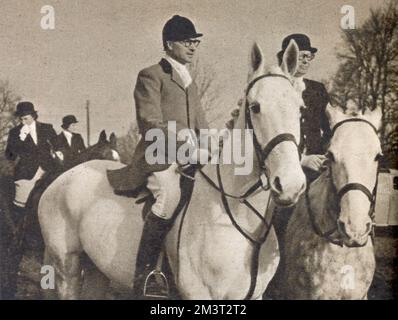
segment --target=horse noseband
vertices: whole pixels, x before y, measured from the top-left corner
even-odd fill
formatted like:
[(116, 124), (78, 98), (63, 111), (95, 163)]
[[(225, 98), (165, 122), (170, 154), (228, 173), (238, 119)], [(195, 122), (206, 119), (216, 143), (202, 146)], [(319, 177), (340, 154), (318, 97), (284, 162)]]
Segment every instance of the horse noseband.
[(366, 196), (372, 205), (375, 199), (374, 191), (372, 194), (369, 190), (369, 189), (362, 184), (358, 183), (348, 183), (341, 188), (337, 194), (339, 201), (341, 201), (342, 197), (348, 192), (353, 190), (360, 191), (366, 195)]

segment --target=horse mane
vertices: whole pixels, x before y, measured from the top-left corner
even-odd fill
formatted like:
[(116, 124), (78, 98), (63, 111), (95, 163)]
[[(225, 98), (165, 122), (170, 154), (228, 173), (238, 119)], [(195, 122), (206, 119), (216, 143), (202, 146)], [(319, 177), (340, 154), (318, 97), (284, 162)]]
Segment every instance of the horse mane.
[[(265, 65), (261, 73), (257, 70), (255, 74), (258, 76), (259, 75), (274, 74), (283, 76), (288, 77), (283, 71), (280, 66), (272, 64), (273, 65)], [(245, 106), (246, 96), (245, 93), (242, 99), (242, 104), (238, 106), (240, 107), (238, 109), (240, 114), (244, 114), (245, 110)], [(247, 85), (253, 80), (254, 76), (253, 74), (249, 74), (248, 80), (247, 81)], [(228, 127), (226, 128), (230, 131), (235, 128), (233, 127)], [(246, 88), (245, 91), (246, 93)]]
[(358, 110), (346, 109), (344, 110), (344, 114), (346, 114), (348, 116), (355, 118), (359, 118), (361, 114), (362, 113)]
[(276, 74), (286, 76), (286, 75), (278, 65), (269, 65), (264, 68), (265, 70), (264, 69), (265, 74), (268, 73)]

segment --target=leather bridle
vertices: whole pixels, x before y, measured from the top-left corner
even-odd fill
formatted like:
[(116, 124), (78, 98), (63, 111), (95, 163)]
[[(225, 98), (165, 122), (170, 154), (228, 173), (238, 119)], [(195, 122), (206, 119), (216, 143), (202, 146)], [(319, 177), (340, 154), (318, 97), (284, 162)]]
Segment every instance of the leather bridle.
[[(332, 181), (333, 188), (337, 195), (338, 207), (339, 213), (341, 209), (340, 203), (344, 195), (351, 191), (360, 191), (366, 196), (370, 203), (369, 216), (372, 221), (372, 225), (371, 236), (373, 241), (374, 233), (374, 229), (375, 209), (377, 190), (378, 182), (378, 178), (379, 168), (376, 174), (376, 182), (372, 192), (364, 185), (360, 183), (347, 183), (341, 188), (337, 191), (337, 189), (334, 182)], [(326, 232), (322, 232), (320, 227), (316, 222), (314, 213), (311, 207), (309, 196), (309, 188), (307, 188), (306, 197), (306, 201), (308, 210), (313, 228), (316, 233), (320, 236), (331, 242), (342, 246), (343, 244), (342, 240), (340, 239), (337, 240), (332, 238), (332, 234), (339, 230), (338, 229), (337, 223), (339, 216), (336, 221), (336, 226), (332, 229)], [(360, 122), (365, 123), (370, 126), (377, 135), (378, 135), (377, 129), (373, 124), (368, 121), (364, 119), (357, 118), (353, 118), (344, 120), (338, 123), (333, 127), (331, 137), (335, 134), (336, 130), (343, 125), (350, 122)], [(332, 180), (332, 173), (330, 164), (329, 166), (329, 173)]]
[[(200, 169), (199, 171), (207, 182), (221, 194), (221, 198), (224, 208), (230, 219), (232, 224), (240, 233), (244, 237), (253, 245), (253, 251), (251, 269), (251, 281), (249, 289), (244, 300), (250, 299), (254, 292), (257, 279), (259, 254), (262, 245), (266, 240), (271, 229), (273, 216), (267, 221), (267, 217), (262, 215), (259, 211), (250, 204), (247, 198), (251, 196), (255, 191), (261, 187), (265, 191), (270, 189), (270, 184), (268, 171), (264, 163), (274, 148), (283, 142), (290, 141), (295, 144), (298, 152), (298, 145), (294, 135), (290, 133), (283, 133), (276, 136), (269, 141), (263, 149), (257, 138), (252, 121), (251, 114), (250, 105), (247, 100), (248, 95), (250, 91), (257, 82), (263, 79), (273, 77), (279, 77), (287, 80), (291, 84), (290, 79), (284, 75), (268, 73), (255, 78), (249, 83), (246, 90), (245, 115), (245, 129), (250, 129), (253, 134), (253, 143), (260, 170), (260, 174), (258, 179), (242, 196), (237, 196), (229, 194), (224, 190), (219, 163), (216, 164), (218, 185)], [(235, 199), (246, 205), (260, 220), (265, 226), (265, 230), (262, 237), (256, 239), (242, 228), (236, 220), (230, 208), (227, 198)], [(267, 180), (267, 185), (263, 184), (261, 177), (263, 173)], [(221, 155), (221, 149), (219, 155)]]
[[(262, 148), (255, 133), (254, 127), (252, 121), (249, 103), (247, 99), (249, 92), (258, 81), (270, 77), (279, 77), (288, 80), (291, 85), (290, 79), (284, 75), (276, 74), (267, 74), (254, 78), (249, 84), (246, 90), (245, 115), (245, 128), (253, 131), (253, 143), (258, 161), (260, 167), (267, 177), (268, 180), (268, 174), (264, 164), (269, 155), (275, 147), (281, 143), (286, 141), (290, 141), (294, 143), (298, 150), (298, 145), (296, 139), (294, 135), (290, 133), (283, 133), (276, 136), (269, 141), (264, 148)], [(269, 186), (269, 179), (268, 184)]]
[[(270, 187), (268, 169), (265, 166), (265, 161), (276, 146), (283, 142), (290, 141), (294, 143), (298, 151), (298, 146), (295, 136), (290, 133), (283, 133), (276, 136), (269, 141), (264, 148), (262, 148), (255, 133), (254, 127), (252, 121), (250, 109), (250, 105), (247, 100), (247, 97), (250, 91), (257, 82), (265, 78), (274, 77), (279, 77), (287, 80), (291, 85), (291, 80), (287, 77), (285, 75), (268, 73), (254, 78), (248, 85), (246, 90), (245, 115), (245, 129), (249, 129), (253, 134), (253, 145), (260, 169), (260, 176), (256, 183), (252, 186), (241, 196), (237, 196), (231, 195), (222, 190), (205, 174), (200, 170), (201, 173), (210, 184), (228, 197), (240, 200), (245, 199), (255, 192), (260, 187), (267, 191)], [(264, 185), (261, 178), (261, 174), (265, 175), (267, 179), (267, 184)], [(219, 172), (219, 165), (217, 165), (217, 169)], [(221, 181), (219, 181), (219, 185), (221, 185)], [(300, 158), (300, 153), (298, 152), (299, 156)]]

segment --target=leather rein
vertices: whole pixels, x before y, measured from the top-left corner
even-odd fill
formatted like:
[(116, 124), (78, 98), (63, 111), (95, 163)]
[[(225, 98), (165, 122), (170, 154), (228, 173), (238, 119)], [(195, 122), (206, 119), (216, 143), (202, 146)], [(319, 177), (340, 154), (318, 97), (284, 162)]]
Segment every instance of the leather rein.
[[(363, 193), (368, 199), (370, 203), (369, 213), (368, 214), (372, 221), (372, 227), (371, 234), (372, 242), (374, 239), (374, 226), (376, 197), (377, 193), (378, 182), (378, 178), (379, 168), (376, 174), (376, 182), (372, 192), (364, 185), (360, 183), (348, 183), (344, 185), (338, 192), (333, 181), (332, 182), (333, 188), (337, 195), (339, 211), (341, 207), (340, 204), (342, 199), (344, 195), (351, 191), (359, 191)], [(338, 231), (337, 222), (338, 218), (336, 221), (336, 226), (330, 230), (322, 233), (320, 226), (316, 222), (315, 215), (311, 207), (311, 202), (309, 196), (309, 186), (306, 192), (306, 203), (308, 210), (312, 226), (317, 235), (325, 239), (330, 242), (338, 245), (343, 246), (343, 243), (341, 239), (338, 240), (332, 239), (331, 235)], [(366, 120), (357, 118), (353, 118), (344, 120), (336, 124), (332, 130), (332, 137), (337, 129), (343, 125), (350, 122), (360, 122), (365, 123), (371, 127), (377, 135), (378, 133), (376, 128), (373, 124)], [(331, 169), (329, 165), (329, 173), (332, 178)]]
[[(284, 75), (276, 74), (266, 74), (255, 78), (248, 85), (246, 91), (245, 118), (245, 129), (251, 130), (253, 134), (253, 143), (260, 170), (260, 174), (258, 179), (243, 195), (239, 196), (232, 195), (226, 192), (223, 184), (220, 169), (220, 163), (216, 165), (218, 185), (200, 169), (199, 171), (206, 181), (215, 189), (220, 193), (222, 202), (225, 210), (231, 222), (241, 235), (249, 241), (253, 247), (253, 251), (251, 269), (251, 281), (249, 289), (244, 299), (247, 300), (251, 298), (254, 292), (258, 273), (259, 255), (261, 247), (266, 240), (271, 229), (273, 216), (267, 221), (267, 216), (263, 216), (247, 199), (257, 190), (261, 187), (265, 191), (270, 189), (268, 169), (264, 165), (265, 161), (276, 146), (283, 142), (289, 141), (294, 143), (298, 149), (298, 144), (293, 134), (287, 133), (283, 133), (276, 136), (269, 141), (263, 149), (256, 136), (251, 117), (251, 112), (247, 97), (250, 91), (257, 82), (265, 78), (274, 77), (279, 77), (288, 80), (291, 85), (290, 79)], [(239, 201), (245, 205), (260, 219), (261, 223), (266, 227), (262, 237), (256, 239), (242, 228), (236, 220), (229, 205), (227, 198), (231, 198)], [(267, 182), (264, 186), (261, 176), (263, 173), (266, 178)], [(219, 155), (221, 157), (221, 148)]]

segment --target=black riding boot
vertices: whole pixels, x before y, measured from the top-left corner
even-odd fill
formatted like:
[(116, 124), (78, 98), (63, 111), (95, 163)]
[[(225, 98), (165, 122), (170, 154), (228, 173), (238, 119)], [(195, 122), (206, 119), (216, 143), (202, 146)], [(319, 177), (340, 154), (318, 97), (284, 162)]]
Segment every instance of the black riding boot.
[[(7, 247), (4, 248), (4, 252), (2, 252), (2, 257), (4, 265), (4, 270), (2, 270), (2, 275), (4, 278), (4, 283), (2, 283), (5, 287), (2, 293), (3, 294), (2, 298), (4, 299), (11, 300), (15, 299), (17, 291), (17, 282), (19, 267), (20, 263), (22, 259), (24, 250), (23, 245), (24, 234), (23, 227), (24, 220), (26, 213), (26, 209), (15, 205), (13, 205), (11, 211), (12, 209), (12, 222), (14, 225), (16, 234), (10, 235), (8, 240), (7, 238)], [(7, 231), (11, 233), (11, 230), (7, 230)]]
[(136, 298), (142, 298), (144, 294), (144, 287), (148, 274), (155, 269), (158, 258), (162, 248), (165, 237), (170, 228), (171, 221), (160, 218), (151, 212), (150, 211), (146, 218), (140, 243), (136, 260), (136, 267), (135, 272), (133, 293)]
[(13, 217), (14, 221), (16, 224), (21, 223), (27, 212), (26, 208), (24, 207), (20, 207), (14, 204), (13, 203), (12, 209), (13, 213)]

